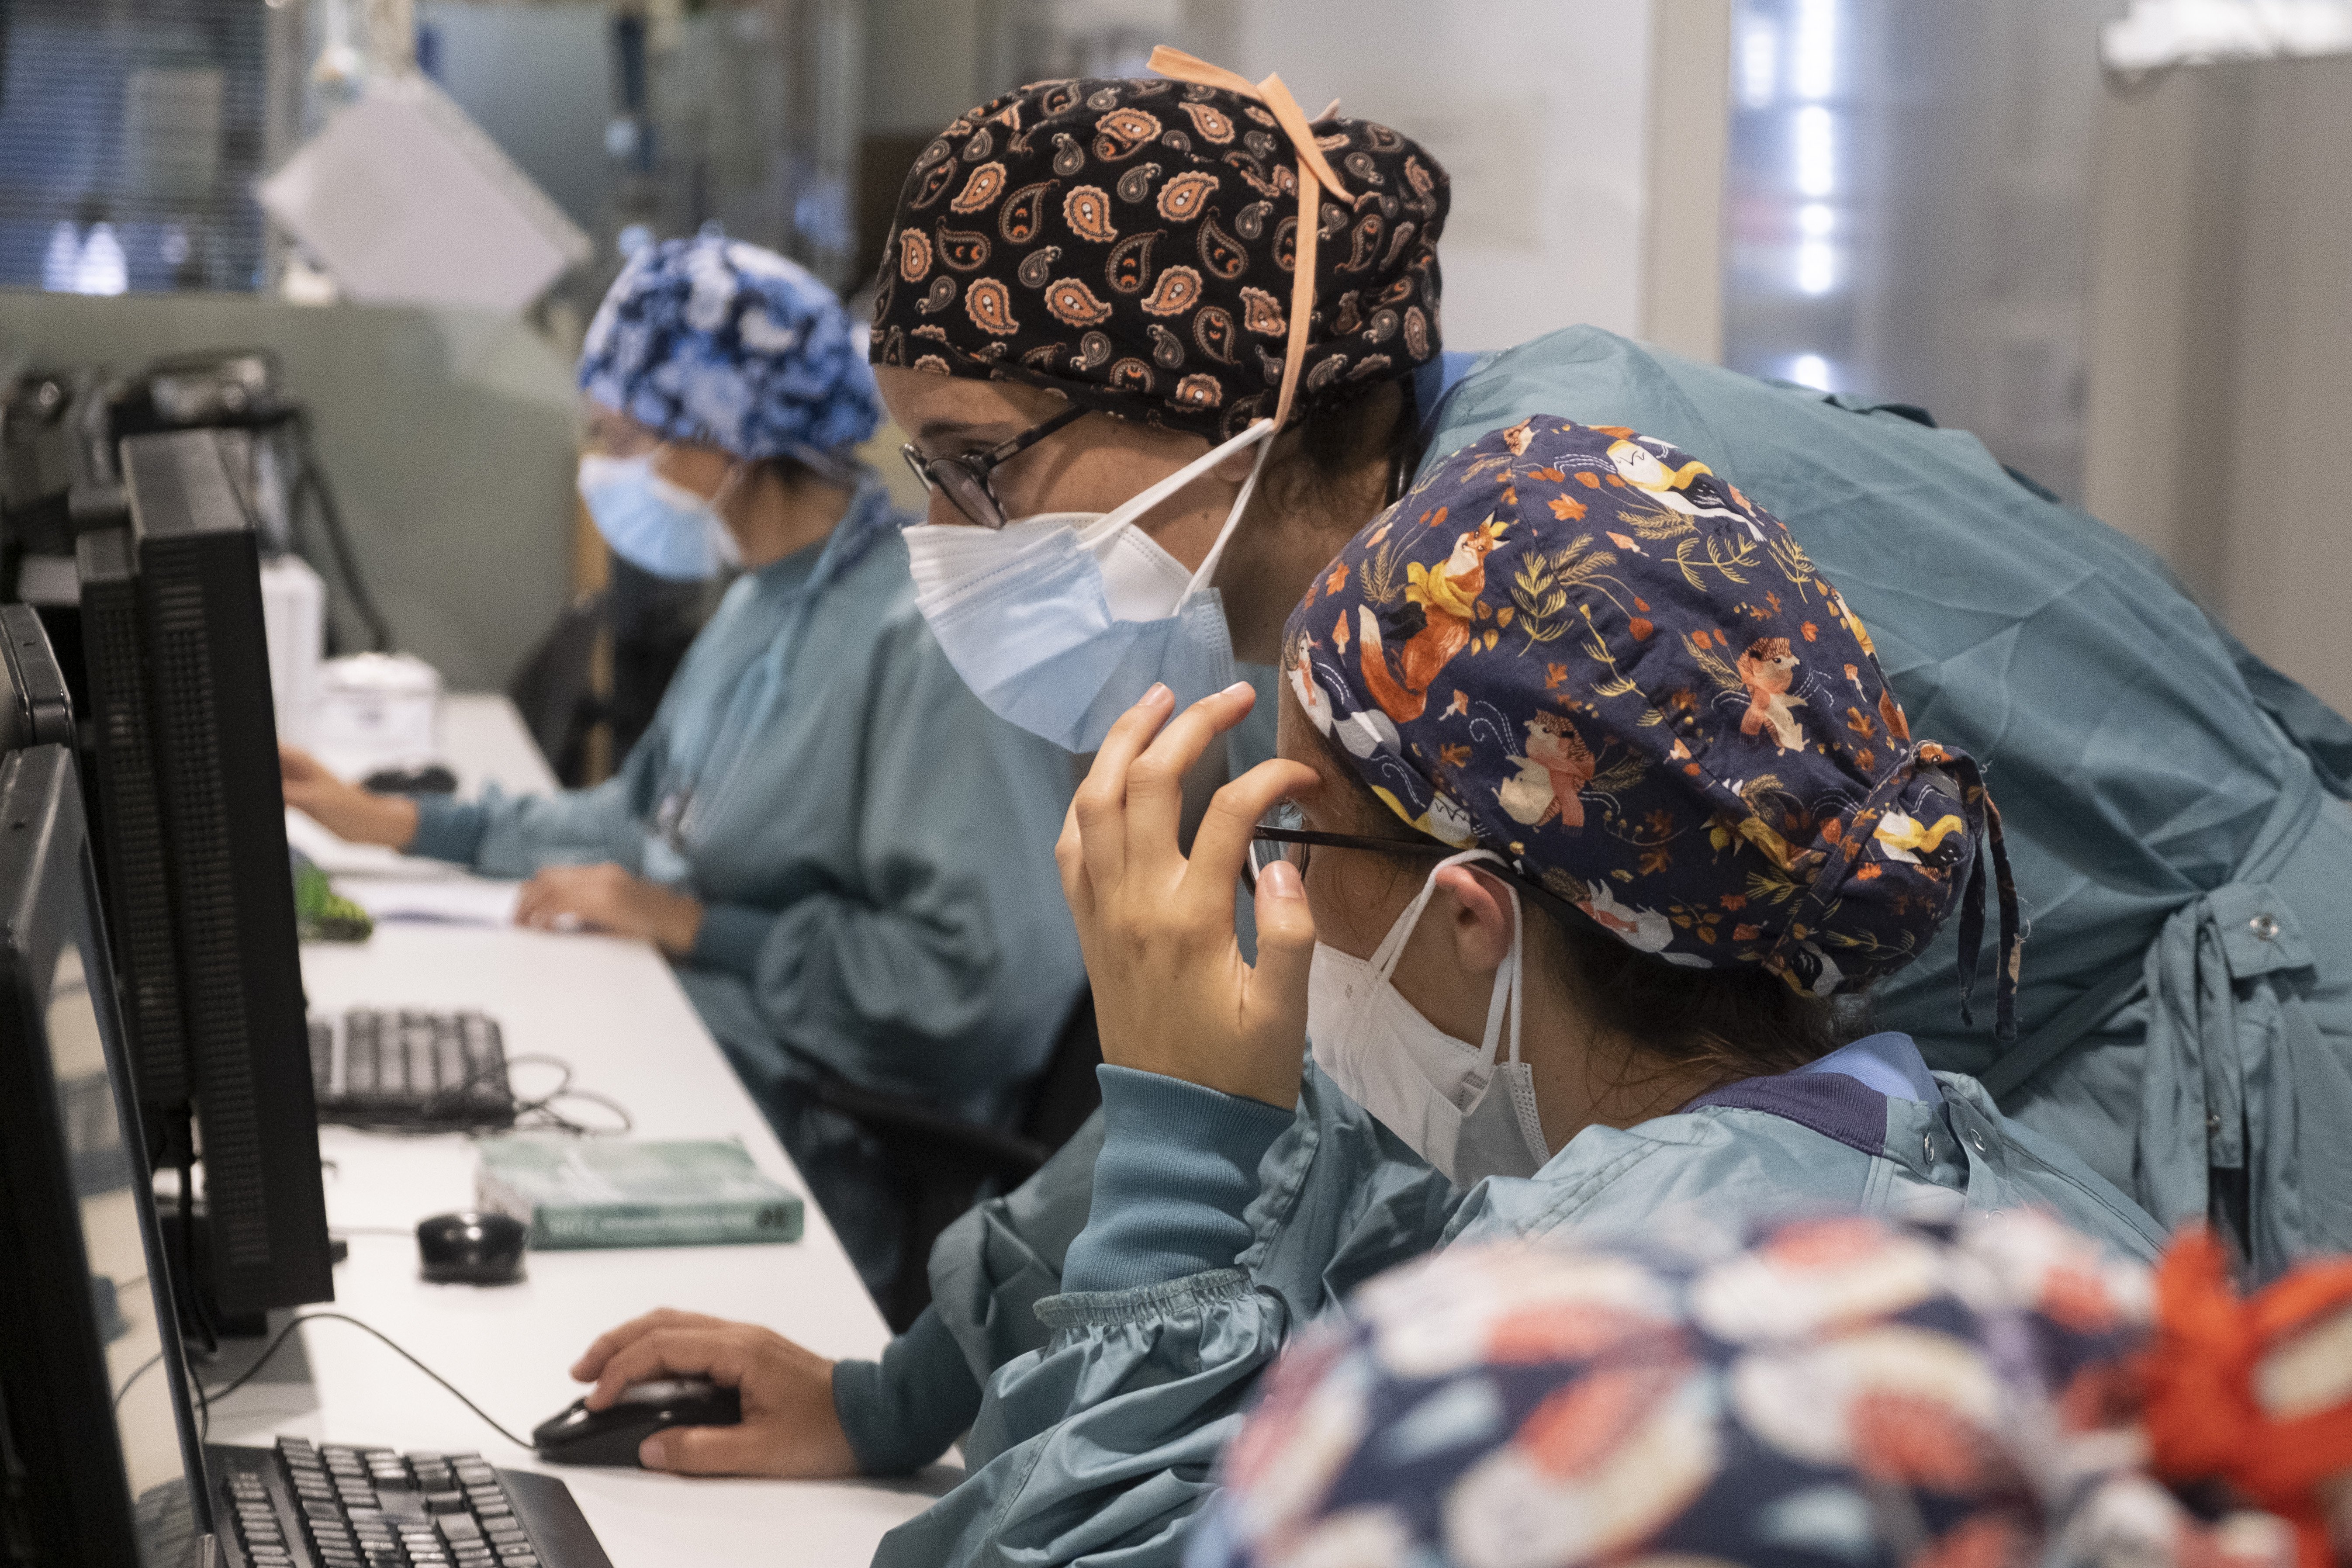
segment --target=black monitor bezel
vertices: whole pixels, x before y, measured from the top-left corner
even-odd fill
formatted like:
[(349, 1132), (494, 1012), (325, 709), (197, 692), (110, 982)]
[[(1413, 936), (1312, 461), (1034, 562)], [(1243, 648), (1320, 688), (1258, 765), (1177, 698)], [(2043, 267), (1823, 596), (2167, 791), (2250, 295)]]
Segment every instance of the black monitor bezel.
[(53, 1272), (21, 1268), (22, 1282), (0, 1293), (0, 1378), (8, 1387), (19, 1456), (37, 1450), (45, 1462), (28, 1468), (28, 1525), (45, 1562), (113, 1565), (138, 1562), (132, 1497), (111, 1419), (91, 1420), (94, 1410), (112, 1411), (113, 1398), (69, 1174), (47, 1035), (46, 1013), (59, 952), (68, 941), (79, 941), (131, 1174), (164, 1363), (144, 1375), (168, 1377), (196, 1533), (213, 1533), (210, 1492), (188, 1391), (188, 1374), (115, 996), (76, 766), (68, 746), (48, 743), (0, 757), (0, 1258), (49, 1259)]

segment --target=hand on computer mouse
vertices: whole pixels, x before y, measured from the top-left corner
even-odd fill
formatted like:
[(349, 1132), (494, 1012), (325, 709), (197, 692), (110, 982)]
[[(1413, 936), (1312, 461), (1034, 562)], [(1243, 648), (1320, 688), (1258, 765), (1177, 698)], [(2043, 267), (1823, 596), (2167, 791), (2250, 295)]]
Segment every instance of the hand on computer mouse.
[(625, 1323), (597, 1339), (570, 1372), (574, 1380), (596, 1384), (584, 1399), (590, 1410), (606, 1409), (631, 1385), (663, 1377), (699, 1375), (740, 1392), (742, 1419), (735, 1426), (675, 1427), (646, 1438), (639, 1460), (648, 1468), (688, 1474), (751, 1475), (789, 1479), (838, 1478), (858, 1474), (856, 1461), (836, 1415), (832, 1394), (833, 1363), (764, 1328), (664, 1308)]
[(309, 753), (295, 746), (279, 744), (282, 793), (285, 804), (305, 813), (341, 838), (356, 843), (378, 844), (401, 850), (415, 839), (419, 819), (418, 808), (412, 799), (378, 795), (342, 780)]
[(672, 957), (683, 957), (692, 949), (704, 916), (704, 906), (694, 898), (636, 877), (620, 865), (607, 862), (592, 866), (547, 866), (523, 885), (517, 900), (515, 921), (519, 925), (558, 930), (585, 929), (652, 942)]

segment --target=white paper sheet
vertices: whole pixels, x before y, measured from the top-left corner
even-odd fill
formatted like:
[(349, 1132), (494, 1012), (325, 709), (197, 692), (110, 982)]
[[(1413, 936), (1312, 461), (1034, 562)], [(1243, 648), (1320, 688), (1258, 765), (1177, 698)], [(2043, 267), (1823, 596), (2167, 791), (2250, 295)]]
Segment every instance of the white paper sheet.
[(379, 922), (413, 921), (485, 926), (511, 926), (522, 883), (464, 877), (414, 880), (373, 877), (337, 879), (336, 889), (363, 909)]
[(290, 807), (285, 813), (289, 846), (310, 858), (331, 877), (383, 877), (411, 882), (454, 879), (466, 875), (461, 868), (450, 863), (404, 855), (382, 846), (355, 843), (342, 839), (304, 814)]

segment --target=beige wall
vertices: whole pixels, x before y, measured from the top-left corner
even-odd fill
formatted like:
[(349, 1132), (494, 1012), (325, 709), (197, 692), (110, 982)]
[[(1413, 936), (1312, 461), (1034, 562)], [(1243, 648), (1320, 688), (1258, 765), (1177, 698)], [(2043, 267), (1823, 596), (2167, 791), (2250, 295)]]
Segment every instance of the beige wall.
[[(1472, 350), (1505, 347), (1581, 321), (1656, 340), (1705, 359), (1717, 357), (1720, 336), (1720, 204), (1731, 0), (1131, 0), (1138, 27), (1165, 20), (1171, 42), (1200, 49), (1254, 79), (1276, 70), (1311, 114), (1336, 96), (1347, 112), (1381, 121), (1423, 142), (1454, 175), (1454, 204), (1442, 246), (1447, 346)], [(896, 160), (887, 172), (865, 171), (869, 230), (878, 238), (905, 163), (929, 133), (983, 91), (975, 60), (993, 58), (982, 28), (1021, 9), (1017, 0), (867, 0), (865, 116), (868, 156)], [(1120, 14), (1118, 0), (1095, 0), (1071, 12), (1098, 18)]]
[(1724, 198), (1729, 125), (1728, 102), (1732, 0), (1652, 0), (1652, 16), (1638, 336), (1707, 363), (1721, 362), (1724, 340)]
[(1276, 69), (1311, 114), (1336, 95), (1347, 112), (1378, 120), (1423, 142), (1450, 170), (1454, 204), (1441, 247), (1444, 277), (1444, 335), (1448, 348), (1495, 350), (1580, 321), (1630, 333), (1640, 331), (1651, 0), (1263, 0), (1241, 8), (1234, 68), (1255, 79)]
[(2097, 141), (2085, 497), (2091, 510), (2156, 548), (2249, 646), (2340, 710), (2352, 710), (2352, 640), (2343, 630), (2352, 599), (2352, 58), (2193, 68), (2103, 105)]

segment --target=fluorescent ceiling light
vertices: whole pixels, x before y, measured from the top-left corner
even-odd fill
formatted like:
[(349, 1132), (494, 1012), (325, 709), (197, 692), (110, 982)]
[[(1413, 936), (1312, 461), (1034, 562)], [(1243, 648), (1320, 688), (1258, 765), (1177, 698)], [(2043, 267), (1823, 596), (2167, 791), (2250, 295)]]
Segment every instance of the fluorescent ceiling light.
[(1831, 111), (1819, 106), (1810, 106), (1798, 111), (1793, 120), (1795, 181), (1798, 192), (1805, 197), (1819, 198), (1832, 195), (1835, 179), (1834, 126)]
[(1779, 31), (1771, 22), (1761, 18), (1750, 18), (1742, 28), (1738, 74), (1742, 106), (1752, 110), (1769, 107), (1775, 97), (1779, 76)]
[(1799, 0), (1792, 52), (1791, 87), (1800, 99), (1819, 100), (1832, 96), (1835, 79), (1837, 23), (1840, 0)]
[(2352, 5), (2343, 0), (2134, 0), (2126, 16), (2100, 27), (2100, 49), (2103, 65), (2116, 73), (2139, 74), (2187, 64), (2352, 53)]

